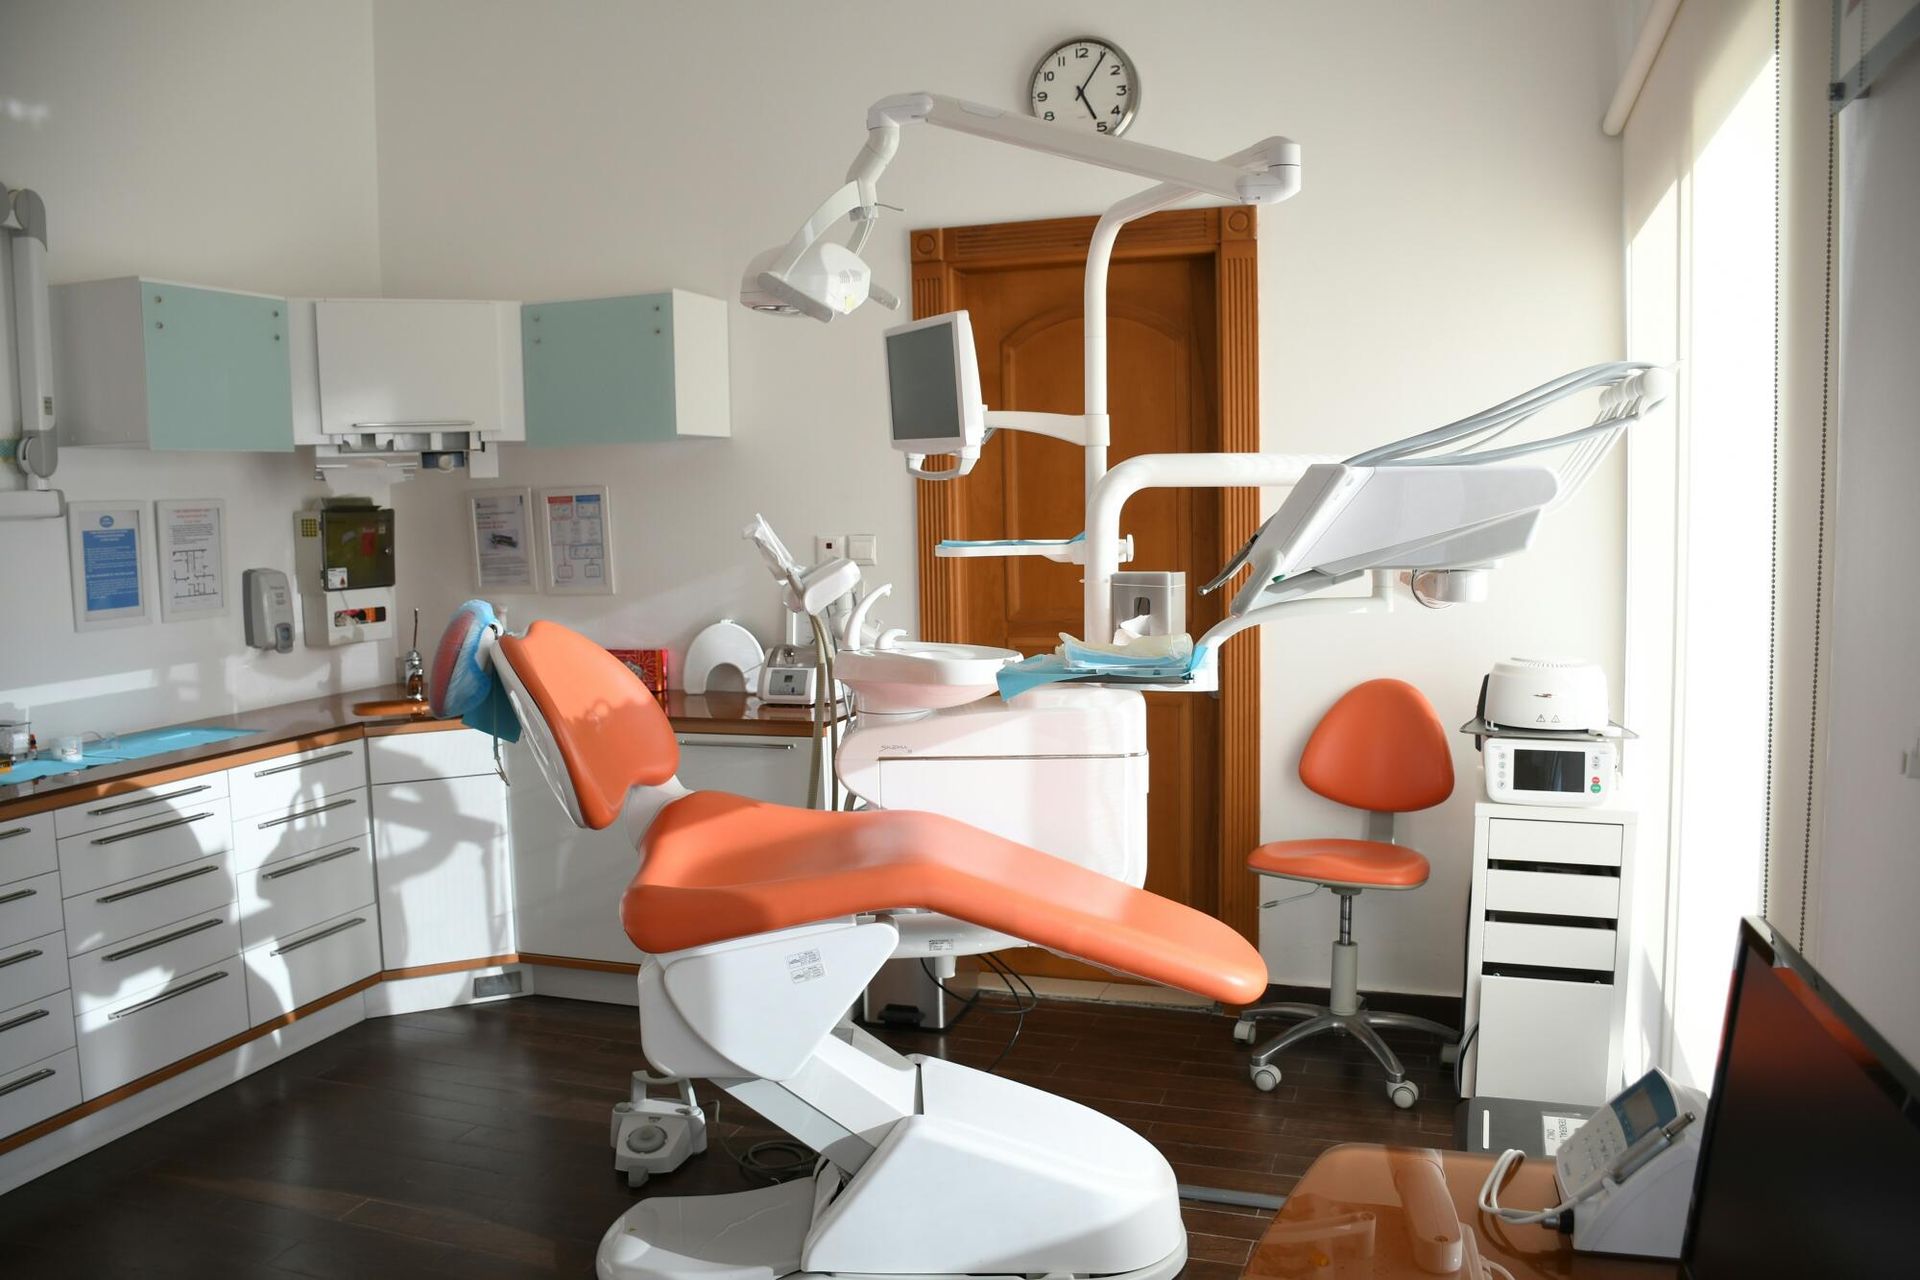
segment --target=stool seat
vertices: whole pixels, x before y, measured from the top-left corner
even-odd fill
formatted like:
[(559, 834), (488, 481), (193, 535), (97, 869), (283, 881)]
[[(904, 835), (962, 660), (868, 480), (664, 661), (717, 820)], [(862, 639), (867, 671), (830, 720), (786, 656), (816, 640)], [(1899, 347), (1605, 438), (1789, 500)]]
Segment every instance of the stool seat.
[(1246, 863), (1256, 874), (1323, 884), (1336, 888), (1401, 890), (1421, 887), (1431, 874), (1428, 859), (1416, 851), (1392, 843), (1355, 839), (1304, 839), (1273, 842), (1254, 849)]

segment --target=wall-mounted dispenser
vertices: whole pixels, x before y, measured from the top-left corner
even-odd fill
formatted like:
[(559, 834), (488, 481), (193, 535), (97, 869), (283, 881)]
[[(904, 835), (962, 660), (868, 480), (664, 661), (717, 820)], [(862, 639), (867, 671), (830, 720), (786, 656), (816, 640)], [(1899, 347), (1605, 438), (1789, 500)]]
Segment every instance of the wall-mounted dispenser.
[(302, 604), (303, 628), (308, 646), (324, 648), (363, 641), (392, 639), (395, 577), (394, 520), (392, 509), (377, 506), (369, 499), (334, 498), (295, 514), (295, 575)]

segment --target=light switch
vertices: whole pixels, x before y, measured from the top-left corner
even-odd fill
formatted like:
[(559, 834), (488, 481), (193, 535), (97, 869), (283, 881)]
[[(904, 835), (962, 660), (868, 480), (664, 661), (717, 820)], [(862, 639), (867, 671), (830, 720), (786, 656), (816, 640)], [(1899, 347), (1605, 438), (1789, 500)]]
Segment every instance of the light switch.
[(877, 563), (877, 535), (868, 533), (854, 533), (846, 536), (846, 555), (858, 565), (871, 566)]

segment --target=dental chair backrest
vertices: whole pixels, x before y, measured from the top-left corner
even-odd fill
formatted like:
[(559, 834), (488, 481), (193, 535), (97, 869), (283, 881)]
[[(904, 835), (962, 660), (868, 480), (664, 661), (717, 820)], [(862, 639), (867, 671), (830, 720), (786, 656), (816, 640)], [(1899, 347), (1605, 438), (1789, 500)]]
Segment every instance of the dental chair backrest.
[[(546, 621), (535, 621), (524, 636), (505, 634), (484, 602), (473, 601), (455, 613), (438, 646), (429, 679), (429, 699), (436, 715), (465, 717), (471, 725), (485, 710), (495, 675), (544, 778), (577, 826), (602, 831), (620, 819), (633, 788), (668, 788), (677, 794), (678, 743), (664, 710), (637, 676), (604, 648), (568, 628)], [(517, 736), (495, 728), (497, 737)]]

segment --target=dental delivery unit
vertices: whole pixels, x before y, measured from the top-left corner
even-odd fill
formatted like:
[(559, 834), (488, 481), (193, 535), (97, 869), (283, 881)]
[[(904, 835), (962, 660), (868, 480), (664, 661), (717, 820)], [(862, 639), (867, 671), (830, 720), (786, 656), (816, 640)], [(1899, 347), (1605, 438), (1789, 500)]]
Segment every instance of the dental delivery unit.
[[(1085, 413), (998, 413), (983, 406), (966, 313), (915, 322), (887, 335), (894, 442), (914, 476), (943, 482), (969, 473), (992, 431), (1036, 431), (1085, 449), (1086, 533), (1037, 550), (1084, 567), (1083, 636), (1042, 657), (869, 634), (860, 614), (840, 634), (834, 676), (853, 690), (858, 720), (838, 755), (839, 778), (868, 808), (798, 809), (680, 786), (676, 737), (654, 697), (605, 649), (551, 621), (505, 635), (482, 603), (464, 607), (441, 641), (430, 682), (435, 711), (525, 742), (574, 824), (599, 830), (623, 822), (641, 861), (619, 908), (626, 933), (647, 958), (637, 982), (646, 1056), (656, 1078), (704, 1077), (818, 1153), (812, 1175), (739, 1194), (641, 1199), (606, 1231), (596, 1265), (605, 1280), (794, 1275), (1173, 1277), (1187, 1261), (1176, 1176), (1164, 1156), (1125, 1124), (1044, 1091), (942, 1060), (898, 1054), (849, 1022), (848, 1010), (887, 960), (954, 957), (1022, 943), (1237, 1006), (1262, 997), (1268, 974), (1257, 949), (1224, 923), (1146, 891), (1144, 689), (1207, 691), (1216, 687), (1218, 646), (1241, 631), (1310, 608), (1387, 607), (1399, 585), (1431, 607), (1484, 599), (1489, 571), (1529, 546), (1542, 515), (1571, 496), (1627, 428), (1668, 396), (1667, 369), (1615, 362), (1573, 372), (1470, 417), (1340, 460), (1254, 453), (1153, 454), (1108, 467), (1107, 270), (1117, 234), (1130, 221), (1198, 196), (1258, 206), (1291, 198), (1301, 187), (1301, 148), (1276, 136), (1215, 162), (930, 94), (881, 100), (847, 178), (787, 243), (756, 258), (743, 279), (742, 302), (756, 310), (832, 321), (871, 300), (898, 306), (859, 256), (880, 213), (876, 185), (908, 124), (933, 125), (1140, 176), (1157, 184), (1113, 205), (1096, 224), (1085, 271)], [(1128, 498), (1148, 487), (1286, 487), (1282, 505), (1207, 589), (1246, 571), (1223, 621), (1198, 638), (1138, 635), (1114, 622), (1111, 586), (1127, 549), (1119, 527)], [(796, 610), (817, 619), (858, 580), (833, 562), (803, 571), (762, 524), (752, 531)], [(1601, 394), (1592, 424), (1532, 441), (1512, 434), (1550, 404), (1591, 389)], [(1034, 554), (1036, 544), (940, 547), (940, 554)], [(1366, 576), (1369, 596), (1314, 600), (1321, 591)], [(890, 776), (884, 744), (911, 743), (908, 771)]]

